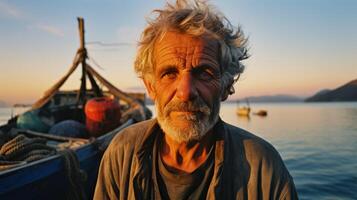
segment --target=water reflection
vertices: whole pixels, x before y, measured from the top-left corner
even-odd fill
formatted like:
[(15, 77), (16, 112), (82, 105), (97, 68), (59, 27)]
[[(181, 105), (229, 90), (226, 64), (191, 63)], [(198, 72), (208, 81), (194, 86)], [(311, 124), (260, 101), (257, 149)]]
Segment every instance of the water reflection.
[(251, 107), (256, 110), (265, 109), (269, 111), (269, 116), (265, 118), (258, 117), (253, 115), (249, 120), (238, 118), (234, 113), (235, 104), (226, 104), (222, 106), (221, 115), (226, 122), (233, 124), (254, 133), (272, 143), (280, 153), (293, 177), (301, 199), (357, 199), (357, 195), (353, 191), (357, 191), (357, 158), (356, 154), (357, 150), (357, 103), (290, 103), (286, 104), (252, 104)]
[(248, 115), (237, 115), (237, 117), (239, 120), (248, 121), (249, 122), (251, 117)]

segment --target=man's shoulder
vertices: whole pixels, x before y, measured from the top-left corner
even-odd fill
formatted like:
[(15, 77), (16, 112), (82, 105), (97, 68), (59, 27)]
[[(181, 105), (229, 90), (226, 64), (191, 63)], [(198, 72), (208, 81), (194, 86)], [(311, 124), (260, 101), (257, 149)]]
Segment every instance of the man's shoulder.
[(229, 140), (231, 144), (230, 146), (239, 147), (243, 147), (243, 150), (245, 155), (248, 160), (254, 160), (258, 161), (265, 160), (275, 160), (279, 162), (281, 162), (281, 158), (279, 154), (272, 144), (258, 136), (248, 131), (232, 125), (225, 123), (224, 123), (228, 134)]
[(123, 146), (129, 146), (127, 145), (134, 147), (135, 145), (140, 143), (144, 138), (146, 134), (150, 129), (154, 127), (156, 123), (156, 119), (149, 119), (151, 120), (147, 120), (140, 122), (136, 123), (125, 128), (116, 134), (116, 135), (113, 139), (110, 145), (111, 148), (119, 148)]
[[(270, 143), (254, 134), (242, 129), (226, 123), (224, 123), (225, 133), (224, 144), (225, 142), (225, 149), (228, 155), (224, 155), (227, 160), (227, 169), (231, 170), (227, 178), (228, 179), (232, 178), (231, 174), (241, 174), (236, 176), (238, 179), (242, 177), (246, 180), (251, 194), (256, 195), (262, 195), (266, 194), (267, 198), (280, 199), (285, 199), (284, 196), (288, 197), (289, 195), (296, 197), (296, 193), (292, 179), (280, 155)], [(261, 189), (260, 191), (255, 189)]]

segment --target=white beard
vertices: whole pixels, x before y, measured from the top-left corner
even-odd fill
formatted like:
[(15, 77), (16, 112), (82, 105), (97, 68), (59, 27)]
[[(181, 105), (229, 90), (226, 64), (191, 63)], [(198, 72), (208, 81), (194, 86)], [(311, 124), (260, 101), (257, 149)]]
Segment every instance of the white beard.
[[(155, 107), (156, 109), (158, 122), (161, 128), (170, 138), (179, 143), (193, 141), (197, 141), (204, 137), (213, 127), (216, 123), (218, 121), (219, 113), (220, 102), (217, 103), (216, 108), (210, 109), (205, 102), (199, 99), (192, 102), (181, 102), (173, 100), (164, 107), (166, 108), (160, 109), (160, 103), (155, 103)], [(182, 111), (182, 109), (188, 111), (196, 111), (195, 114), (184, 114), (179, 117), (186, 121), (189, 125), (184, 128), (177, 126), (172, 120), (170, 116), (171, 111)]]

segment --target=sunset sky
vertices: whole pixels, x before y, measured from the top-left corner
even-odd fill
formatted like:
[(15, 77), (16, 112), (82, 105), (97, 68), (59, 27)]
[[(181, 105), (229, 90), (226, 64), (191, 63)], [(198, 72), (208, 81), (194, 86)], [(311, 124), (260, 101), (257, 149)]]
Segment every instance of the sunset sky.
[[(23, 0), (0, 0), (0, 99), (9, 103), (30, 103), (35, 101), (67, 71), (79, 46), (77, 24), (77, 15), (85, 18), (86, 38), (87, 43), (98, 41), (105, 43), (113, 43), (121, 45), (105, 47), (92, 44), (87, 45), (89, 56), (99, 64), (100, 68), (92, 64), (100, 73), (120, 89), (137, 91), (144, 86), (134, 73), (133, 62), (136, 50), (136, 44), (146, 23), (145, 18), (149, 17), (151, 10), (164, 7), (165, 0), (75, 0), (50, 1), (46, 0), (27, 1)], [(227, 16), (234, 26), (240, 24), (248, 37), (251, 57), (245, 62), (246, 70), (237, 84), (235, 97), (241, 98), (248, 96), (286, 94), (304, 97), (309, 96), (322, 89), (328, 88), (332, 89), (357, 78), (357, 1), (349, 0), (217, 0), (209, 1)], [(64, 88), (78, 88), (79, 72), (68, 81)]]

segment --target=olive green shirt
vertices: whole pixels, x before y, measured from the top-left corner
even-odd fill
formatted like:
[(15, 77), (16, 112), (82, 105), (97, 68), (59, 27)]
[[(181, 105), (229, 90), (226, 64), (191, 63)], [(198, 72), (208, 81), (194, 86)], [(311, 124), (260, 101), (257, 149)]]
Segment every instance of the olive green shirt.
[(206, 161), (197, 168), (197, 169), (190, 173), (185, 172), (178, 170), (166, 165), (163, 161), (160, 155), (160, 146), (162, 146), (162, 139), (164, 136), (162, 132), (157, 135), (153, 150), (153, 173), (152, 171), (155, 195), (155, 199), (161, 199), (168, 200), (166, 199), (179, 200), (201, 200), (206, 199), (206, 195), (211, 181), (214, 169), (214, 157), (213, 153), (214, 149), (214, 145), (212, 145), (207, 155)]
[[(216, 136), (214, 155), (214, 169), (210, 184), (207, 192), (206, 199), (246, 199), (250, 200), (261, 199), (265, 200), (272, 199), (298, 199), (293, 180), (278, 153), (272, 145), (260, 138), (246, 131), (219, 120), (213, 129)], [(156, 199), (152, 170), (153, 149), (156, 135), (159, 133), (160, 128), (156, 119), (153, 119), (135, 124), (123, 130), (115, 136), (102, 158), (94, 196), (94, 200), (111, 199)]]

